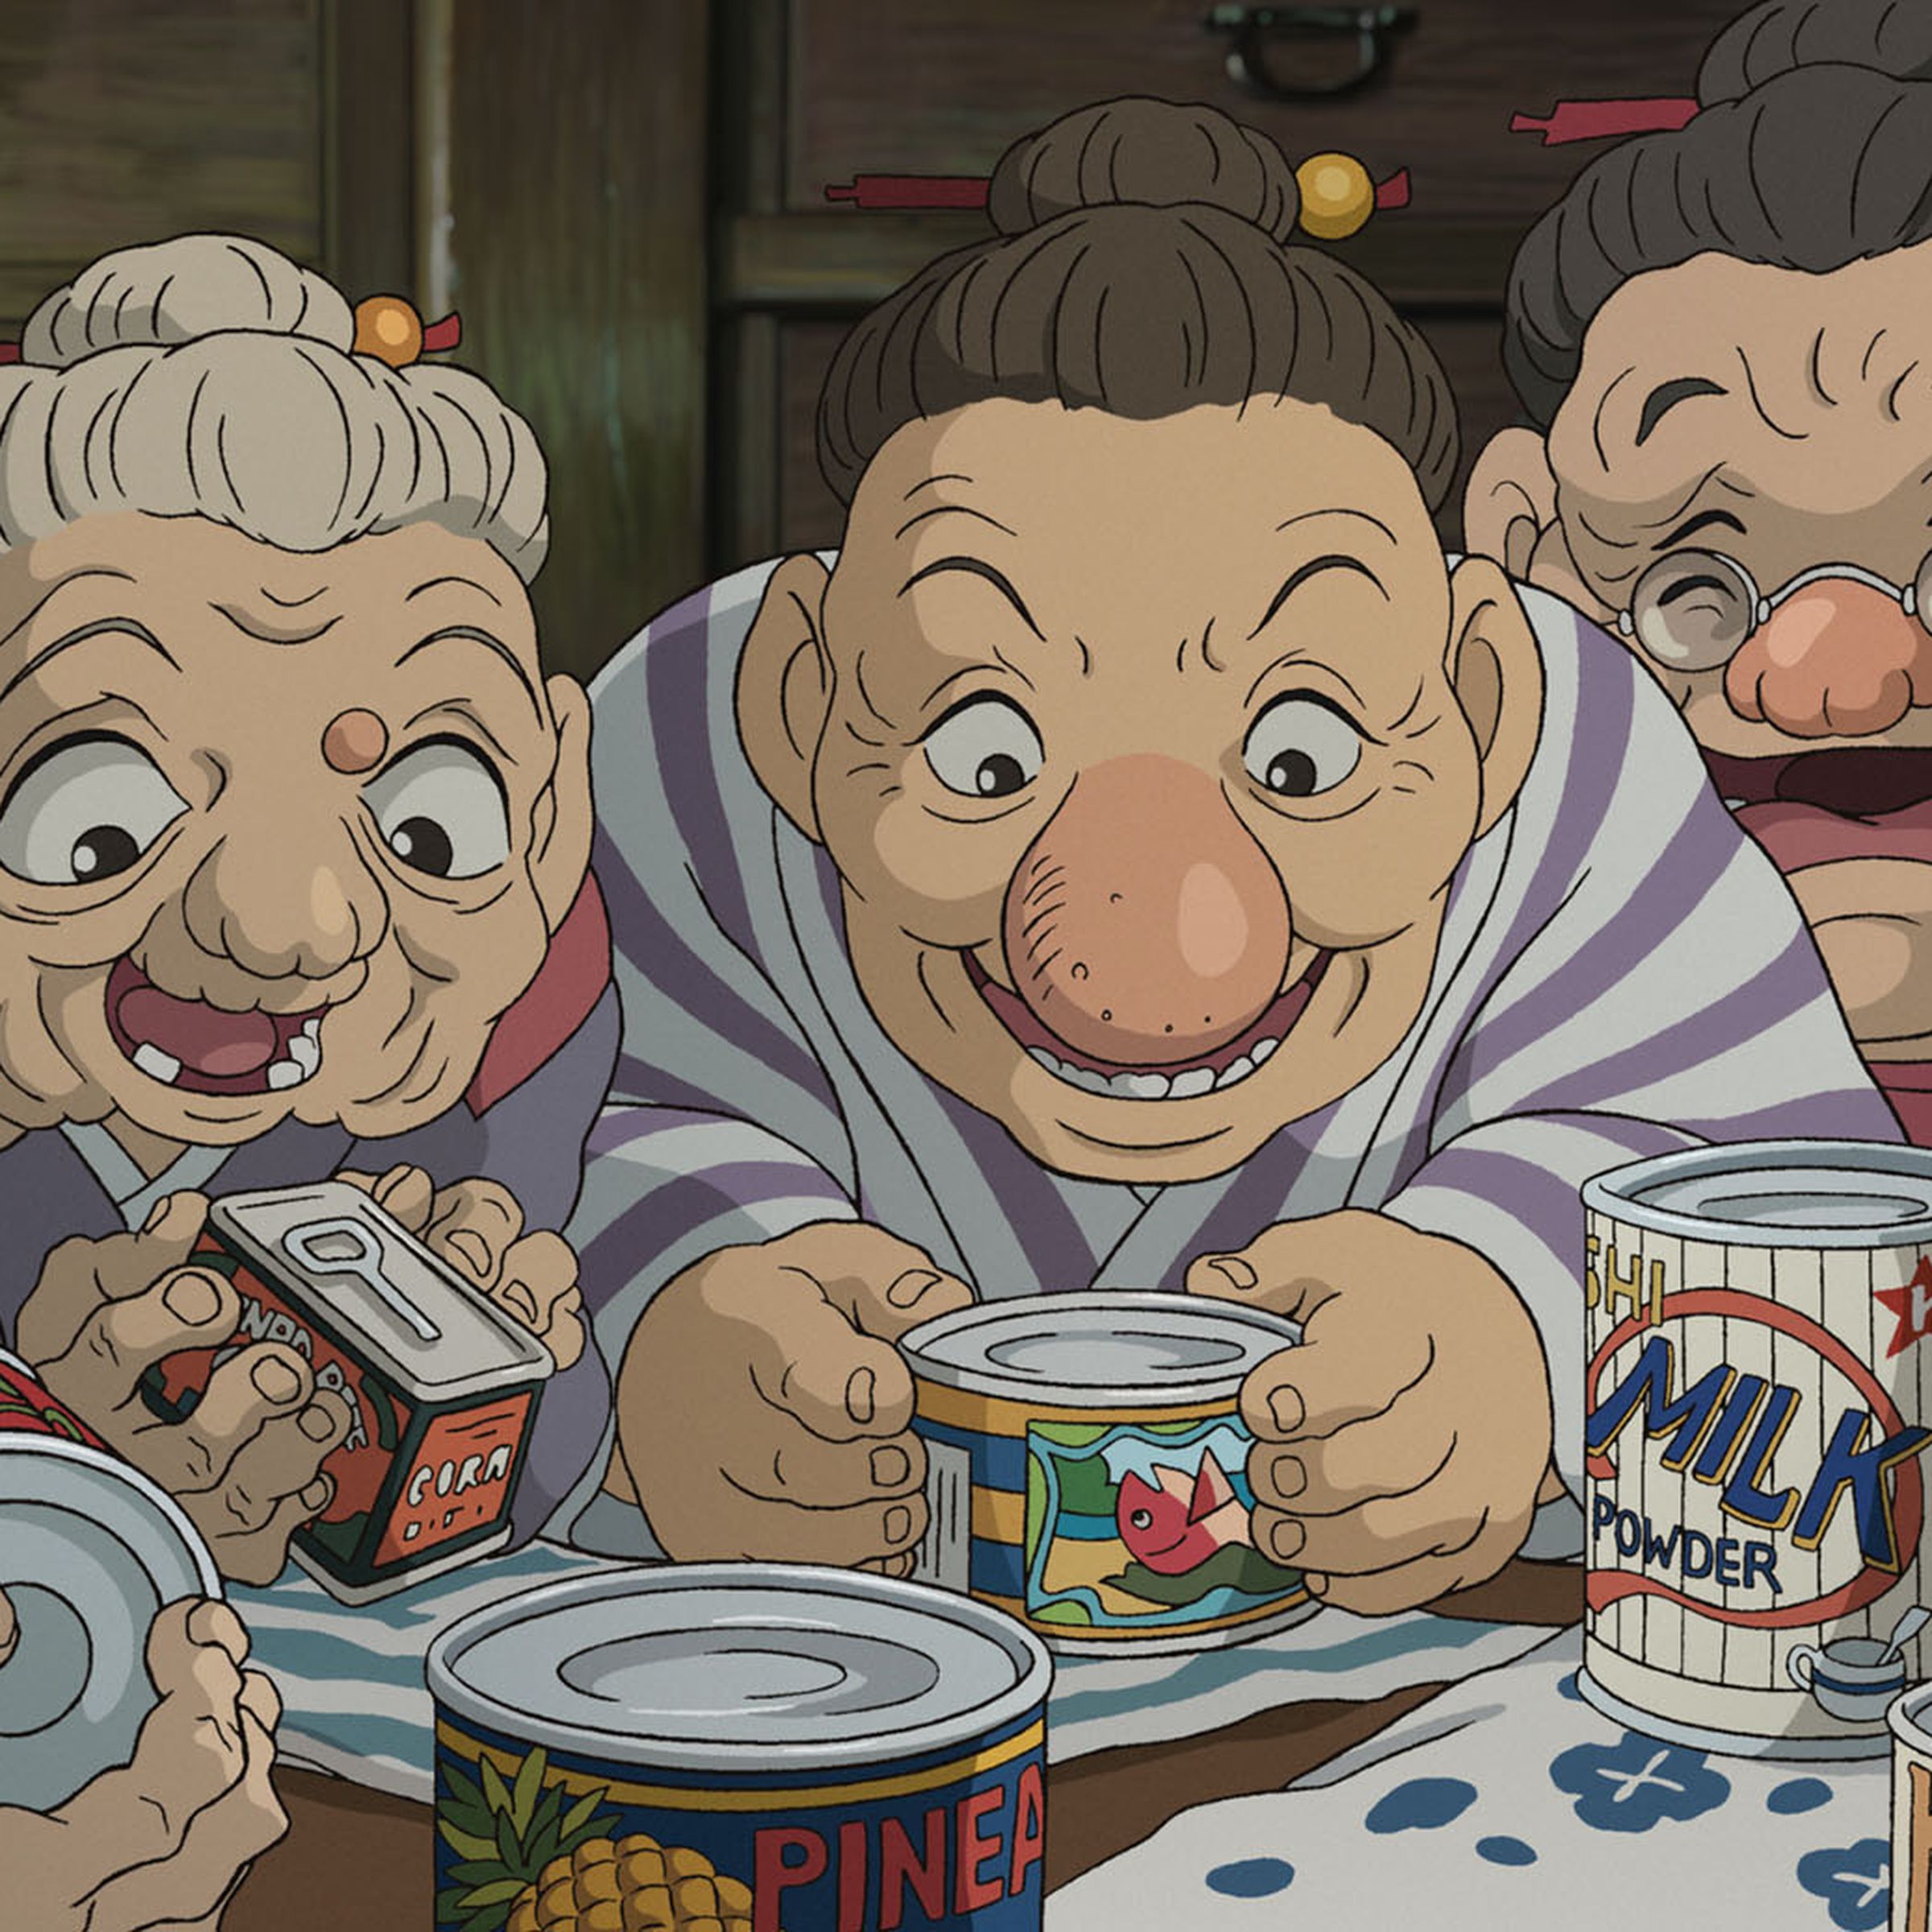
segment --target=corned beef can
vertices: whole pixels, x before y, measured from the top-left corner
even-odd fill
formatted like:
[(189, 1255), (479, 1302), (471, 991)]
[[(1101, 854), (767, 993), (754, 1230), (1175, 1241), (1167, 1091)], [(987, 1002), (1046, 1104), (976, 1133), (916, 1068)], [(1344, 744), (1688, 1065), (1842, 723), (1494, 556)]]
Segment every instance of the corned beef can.
[(1289, 1627), (1319, 1609), (1298, 1571), (1275, 1563), (1253, 1544), (1246, 1461), (1253, 1441), (1240, 1414), (1240, 1388), (1251, 1368), (1300, 1340), (1297, 1325), (1258, 1310), (1178, 1294), (1100, 1291), (997, 1299), (921, 1323), (899, 1341), (915, 1382), (914, 1429), (926, 1446), (930, 1524), (913, 1574), (922, 1580), (966, 1592), (1020, 1619), (1059, 1653), (1134, 1654), (1217, 1646)]
[(131, 1757), (140, 1726), (157, 1701), (145, 1662), (149, 1627), (159, 1610), (184, 1597), (220, 1597), (221, 1581), (205, 1545), (176, 1502), (144, 1475), (114, 1455), (83, 1422), (53, 1397), (19, 1360), (0, 1351), (0, 1583), (14, 1617), (14, 1645), (0, 1664), (0, 1804), (45, 1811), (60, 1806), (98, 1773)]
[(1699, 1149), (1620, 1167), (1586, 1184), (1584, 1460), (1588, 1542), (1583, 1693), (1629, 1728), (1695, 1747), (1773, 1757), (1883, 1755), (1886, 1702), (1923, 1670), (1915, 1635), (1895, 1654), (1888, 1641), (1901, 1616), (1921, 1600), (1932, 1327), (1932, 1152), (1881, 1144), (1790, 1141)]
[(1011, 1619), (917, 1584), (804, 1565), (693, 1564), (627, 1570), (549, 1585), (471, 1614), (430, 1648), (427, 1675), (435, 1700), (437, 1932), (486, 1922), (510, 1932), (886, 1932), (927, 1926), (1038, 1932), (1043, 1892), (1045, 1707), (1052, 1670), (1043, 1646)]
[(336, 1487), (328, 1506), (291, 1539), (291, 1554), (334, 1596), (349, 1604), (373, 1600), (501, 1547), (511, 1533), (509, 1514), (543, 1386), (555, 1365), (544, 1345), (466, 1284), (360, 1189), (343, 1182), (221, 1197), (213, 1203), (194, 1261), (227, 1276), (242, 1298), (241, 1327), (222, 1348), (176, 1353), (150, 1371), (145, 1394), (155, 1412), (175, 1420), (192, 1411), (213, 1370), (227, 1356), (258, 1340), (286, 1343), (305, 1357), (319, 1388), (332, 1390), (351, 1410), (350, 1433), (323, 1463)]

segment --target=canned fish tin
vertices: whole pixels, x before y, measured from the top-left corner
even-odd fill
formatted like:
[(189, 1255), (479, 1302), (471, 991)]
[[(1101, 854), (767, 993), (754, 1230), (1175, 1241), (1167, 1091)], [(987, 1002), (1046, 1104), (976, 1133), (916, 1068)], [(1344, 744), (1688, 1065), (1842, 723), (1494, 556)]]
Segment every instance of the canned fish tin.
[(1051, 1667), (1042, 1646), (1008, 1618), (918, 1585), (807, 1566), (702, 1564), (632, 1570), (551, 1585), (472, 1614), (431, 1646), (427, 1670), (436, 1707), (437, 1932), (586, 1932), (605, 1924), (687, 1932), (880, 1932), (912, 1925), (1038, 1932), (1043, 1889), (1045, 1708)]
[(0, 1804), (45, 1811), (60, 1805), (100, 1772), (130, 1758), (141, 1724), (157, 1700), (145, 1666), (148, 1627), (158, 1610), (185, 1596), (220, 1597), (221, 1581), (208, 1550), (175, 1501), (139, 1472), (117, 1459), (14, 1357), (0, 1352), (0, 1583), (16, 1617), (15, 1646), (0, 1667)]
[(194, 1259), (230, 1278), (242, 1298), (242, 1326), (224, 1348), (177, 1353), (149, 1372), (149, 1406), (175, 1420), (188, 1413), (224, 1356), (257, 1340), (284, 1342), (304, 1356), (320, 1387), (333, 1390), (350, 1408), (350, 1434), (324, 1463), (336, 1486), (329, 1506), (291, 1542), (294, 1558), (341, 1601), (368, 1602), (498, 1548), (510, 1536), (509, 1513), (543, 1382), (555, 1366), (545, 1347), (467, 1285), (361, 1190), (343, 1182), (225, 1196), (213, 1203)]
[(1296, 1326), (1261, 1311), (1174, 1294), (1098, 1292), (997, 1300), (938, 1318), (913, 1330), (899, 1344), (915, 1380), (915, 1430), (927, 1445), (931, 1524), (914, 1573), (922, 1579), (970, 1594), (1022, 1620), (1056, 1651), (1107, 1654), (1211, 1647), (1284, 1628), (1318, 1610), (1299, 1571), (1276, 1564), (1253, 1546), (1246, 1459), (1253, 1439), (1239, 1415), (1239, 1389), (1252, 1367), (1300, 1340)]
[(1885, 1690), (1922, 1674), (1918, 1639), (1908, 1642), (1902, 1666), (1880, 1659), (1898, 1615), (1920, 1599), (1932, 1307), (1932, 1153), (1876, 1143), (1781, 1141), (1689, 1151), (1620, 1168), (1587, 1184), (1585, 1466), (1589, 1543), (1583, 1690), (1599, 1708), (1637, 1728), (1703, 1748), (1772, 1757), (1865, 1756), (1884, 1752)]

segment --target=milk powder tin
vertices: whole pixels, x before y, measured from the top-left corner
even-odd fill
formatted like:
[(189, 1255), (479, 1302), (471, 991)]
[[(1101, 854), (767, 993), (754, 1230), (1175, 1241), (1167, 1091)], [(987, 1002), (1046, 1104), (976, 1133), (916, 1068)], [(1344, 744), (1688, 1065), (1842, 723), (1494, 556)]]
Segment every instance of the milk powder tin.
[[(1587, 1183), (1585, 1459), (1589, 1546), (1583, 1690), (1594, 1704), (1633, 1728), (1704, 1748), (1787, 1757), (1879, 1754), (1887, 1748), (1882, 1700), (1864, 1680), (1901, 1612), (1920, 1600), (1932, 1307), (1932, 1153), (1873, 1143), (1782, 1141), (1693, 1150), (1625, 1166)], [(1918, 1639), (1905, 1645), (1907, 1674), (1923, 1674)]]
[(431, 1646), (427, 1670), (436, 1703), (436, 1901), (438, 1932), (485, 1926), (518, 1932), (653, 1927), (700, 1932), (869, 1932), (919, 1926), (1038, 1932), (1043, 1889), (1045, 1708), (1051, 1667), (1042, 1646), (1008, 1618), (919, 1585), (807, 1566), (701, 1564), (625, 1571), (549, 1586), (473, 1613)]
[(1239, 1415), (1240, 1387), (1249, 1369), (1300, 1339), (1295, 1325), (1257, 1311), (1178, 1294), (1098, 1292), (1022, 1298), (978, 1305), (919, 1326), (899, 1343), (915, 1379), (915, 1430), (927, 1445), (931, 1523), (914, 1575), (991, 1604), (1022, 1620), (1058, 1651), (1107, 1654), (1200, 1648), (1235, 1641), (1298, 1622), (1319, 1609), (1297, 1571), (1276, 1564), (1253, 1546), (1246, 1459), (1253, 1439)]
[(226, 1197), (213, 1202), (195, 1261), (228, 1276), (242, 1297), (242, 1326), (223, 1349), (183, 1352), (151, 1370), (146, 1395), (156, 1412), (175, 1418), (189, 1412), (225, 1356), (258, 1340), (285, 1342), (306, 1357), (319, 1387), (333, 1390), (351, 1409), (351, 1432), (323, 1464), (336, 1485), (328, 1508), (295, 1535), (291, 1554), (336, 1597), (353, 1604), (382, 1596), (499, 1547), (510, 1536), (509, 1513), (543, 1382), (555, 1365), (543, 1344), (466, 1284), (357, 1187), (332, 1182)]
[(1891, 1801), (1890, 1932), (1932, 1932), (1932, 1686), (1922, 1686), (1895, 1699), (1888, 1713), (1893, 1752)]
[(0, 1804), (45, 1811), (60, 1805), (98, 1773), (130, 1758), (141, 1724), (157, 1700), (144, 1662), (150, 1623), (162, 1607), (186, 1596), (220, 1597), (221, 1579), (206, 1547), (175, 1501), (140, 1472), (118, 1459), (15, 1358), (0, 1352), (0, 1583), (16, 1618), (15, 1646), (0, 1667)]

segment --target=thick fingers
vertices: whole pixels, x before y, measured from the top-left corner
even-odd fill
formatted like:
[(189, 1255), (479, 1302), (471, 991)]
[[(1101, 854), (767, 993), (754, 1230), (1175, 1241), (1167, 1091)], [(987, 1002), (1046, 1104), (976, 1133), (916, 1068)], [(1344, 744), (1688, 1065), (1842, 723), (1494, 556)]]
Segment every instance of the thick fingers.
[(224, 1578), (254, 1586), (264, 1586), (277, 1580), (285, 1564), (288, 1542), (295, 1530), (328, 1506), (336, 1491), (332, 1476), (323, 1472), (299, 1492), (276, 1498), (262, 1521), (258, 1508), (238, 1514), (228, 1490), (208, 1491), (180, 1499), (204, 1538)]
[(1466, 1550), (1450, 1554), (1427, 1555), (1390, 1570), (1360, 1576), (1333, 1575), (1314, 1579), (1323, 1601), (1362, 1616), (1388, 1615), (1428, 1604), (1452, 1591), (1484, 1580), (1499, 1570), (1521, 1543), (1513, 1546), (1507, 1538), (1484, 1538)]
[(577, 1288), (578, 1262), (575, 1251), (562, 1236), (549, 1231), (538, 1231), (516, 1240), (502, 1257), (499, 1282), (491, 1298), (507, 1307), (518, 1320), (547, 1344), (560, 1369), (575, 1363), (584, 1346), (581, 1296)]
[(239, 1319), (241, 1302), (232, 1284), (215, 1271), (192, 1265), (175, 1269), (142, 1291), (101, 1302), (83, 1323), (71, 1347), (57, 1360), (43, 1365), (47, 1385), (85, 1415), (103, 1414), (128, 1403), (147, 1368), (183, 1349), (217, 1346), (233, 1334)]
[(764, 1467), (733, 1468), (724, 1473), (742, 1493), (762, 1501), (789, 1502), (809, 1509), (855, 1505), (873, 1500), (906, 1496), (923, 1489), (927, 1467), (924, 1444), (908, 1431), (886, 1443), (868, 1438), (842, 1442), (829, 1442), (798, 1429), (792, 1429)]
[(865, 1333), (891, 1341), (918, 1324), (972, 1304), (975, 1296), (964, 1282), (939, 1269), (924, 1251), (868, 1223), (823, 1223), (803, 1228), (782, 1239), (785, 1263), (812, 1279), (823, 1294)]
[(732, 1538), (721, 1538), (719, 1546), (679, 1550), (683, 1561), (709, 1557), (819, 1563), (847, 1567), (865, 1567), (910, 1554), (925, 1534), (929, 1517), (923, 1496), (916, 1494), (837, 1508), (812, 1508), (791, 1502), (750, 1502), (735, 1516)]
[(1340, 1428), (1326, 1438), (1305, 1437), (1287, 1449), (1262, 1441), (1249, 1453), (1249, 1476), (1257, 1501), (1302, 1517), (1333, 1515), (1373, 1498), (1405, 1495), (1437, 1479), (1456, 1448), (1455, 1436), (1444, 1426), (1431, 1426), (1430, 1417), (1410, 1419), (1399, 1403), (1387, 1414)]
[(1331, 1303), (1308, 1323), (1304, 1343), (1269, 1357), (1250, 1371), (1241, 1389), (1241, 1412), (1247, 1426), (1259, 1439), (1281, 1442), (1323, 1437), (1389, 1410), (1400, 1396), (1421, 1382), (1435, 1363), (1435, 1340), (1427, 1332), (1397, 1332), (1354, 1315), (1358, 1299)]
[(831, 1442), (898, 1435), (910, 1425), (914, 1396), (910, 1373), (892, 1346), (858, 1331), (846, 1315), (824, 1298), (809, 1279), (799, 1275), (790, 1282), (743, 1283), (720, 1278), (707, 1294), (716, 1312), (736, 1321), (753, 1386), (766, 1402), (793, 1418), (814, 1435)]
[(431, 1250), (455, 1265), (463, 1278), (485, 1287), (495, 1283), (506, 1255), (522, 1234), (524, 1217), (519, 1203), (508, 1188), (488, 1179), (472, 1179), (438, 1191), (424, 1240)]
[(312, 1373), (302, 1355), (291, 1346), (266, 1342), (254, 1344), (216, 1368), (194, 1410), (182, 1422), (146, 1427), (135, 1439), (134, 1456), (142, 1468), (178, 1496), (213, 1488), (218, 1484), (237, 1453), (272, 1418), (297, 1416), (315, 1393)]
[(1274, 1224), (1265, 1228), (1245, 1249), (1228, 1254), (1202, 1256), (1190, 1265), (1183, 1279), (1187, 1291), (1255, 1305), (1290, 1319), (1307, 1322), (1332, 1297), (1338, 1286), (1360, 1274), (1363, 1265), (1383, 1244), (1382, 1217), (1359, 1211), (1344, 1211), (1307, 1220)]
[(423, 1169), (407, 1163), (398, 1163), (378, 1177), (353, 1170), (337, 1170), (333, 1178), (361, 1189), (406, 1229), (419, 1235), (431, 1219), (435, 1195), (434, 1182)]
[(1435, 1493), (1432, 1485), (1406, 1496), (1375, 1498), (1334, 1516), (1299, 1517), (1265, 1505), (1257, 1506), (1252, 1517), (1256, 1546), (1278, 1561), (1324, 1576), (1354, 1576), (1384, 1571), (1429, 1556), (1455, 1556), (1471, 1550), (1490, 1528), (1487, 1509), (1461, 1507)]
[(308, 1488), (320, 1475), (324, 1461), (347, 1436), (353, 1420), (344, 1397), (328, 1389), (317, 1389), (308, 1404), (295, 1414), (279, 1414), (270, 1419), (235, 1452), (221, 1484), (222, 1503), (237, 1530), (250, 1532), (265, 1526), (284, 1499)]

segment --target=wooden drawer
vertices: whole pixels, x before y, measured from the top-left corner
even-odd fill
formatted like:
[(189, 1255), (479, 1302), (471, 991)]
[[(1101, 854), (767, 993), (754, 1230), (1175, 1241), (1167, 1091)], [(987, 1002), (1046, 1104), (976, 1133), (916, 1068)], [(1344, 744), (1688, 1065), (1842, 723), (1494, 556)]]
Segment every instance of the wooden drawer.
[[(842, 512), (816, 468), (813, 426), (818, 396), (826, 369), (844, 332), (844, 324), (802, 320), (782, 324), (778, 343), (778, 446), (771, 458), (777, 485), (774, 543), (760, 532), (727, 560), (731, 568), (754, 560), (760, 550), (787, 551), (836, 547), (841, 535)], [(1441, 358), (1456, 394), (1463, 434), (1463, 467), (1439, 522), (1447, 542), (1460, 543), (1460, 486), (1476, 453), (1495, 430), (1519, 418), (1518, 407), (1500, 364), (1499, 324), (1492, 316), (1432, 318), (1418, 324)]]
[[(1209, 102), (1269, 133), (1293, 160), (1332, 147), (1356, 152), (1379, 176), (1403, 165), (1412, 170), (1416, 202), (1402, 221), (1503, 222), (1520, 229), (1558, 193), (1595, 145), (1546, 149), (1534, 135), (1507, 132), (1512, 110), (1544, 114), (1555, 98), (1689, 94), (1707, 42), (1739, 9), (1739, 0), (1619, 0), (1616, 6), (1564, 8), (1560, 31), (1538, 32), (1545, 10), (1534, 0), (1414, 0), (1415, 23), (1394, 39), (1388, 72), (1355, 95), (1290, 104), (1261, 100), (1225, 71), (1228, 37), (1205, 28), (1209, 0), (923, 0), (914, 4), (854, 6), (850, 0), (790, 0), (782, 205), (798, 213), (824, 208), (824, 188), (861, 172), (985, 173), (1011, 140), (1084, 103), (1135, 93)], [(1282, 73), (1344, 69), (1353, 61), (1352, 42), (1279, 46), (1274, 56)]]

